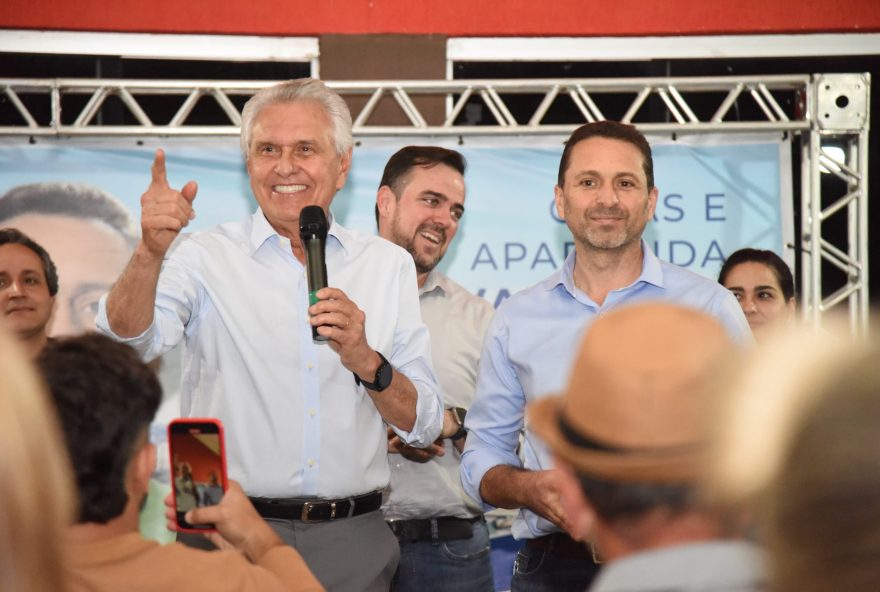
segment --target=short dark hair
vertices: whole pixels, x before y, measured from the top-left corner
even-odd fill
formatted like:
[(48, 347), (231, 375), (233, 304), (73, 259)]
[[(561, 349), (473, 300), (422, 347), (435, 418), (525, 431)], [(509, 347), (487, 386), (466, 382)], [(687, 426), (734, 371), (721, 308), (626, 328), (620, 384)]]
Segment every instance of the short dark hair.
[(651, 190), (654, 186), (653, 158), (651, 148), (646, 138), (635, 126), (614, 121), (605, 120), (582, 125), (574, 131), (566, 142), (560, 161), (557, 184), (563, 188), (565, 174), (569, 166), (572, 151), (576, 145), (582, 141), (595, 137), (599, 137), (619, 140), (632, 144), (643, 154), (643, 167), (647, 180), (647, 188)]
[(654, 509), (662, 507), (678, 514), (694, 507), (696, 498), (695, 486), (688, 484), (669, 484), (634, 482), (623, 482), (607, 480), (584, 474), (577, 474), (578, 479), (585, 495), (599, 516), (605, 521), (611, 523), (623, 520), (636, 519)]
[(45, 279), (50, 296), (55, 296), (59, 288), (59, 281), (56, 267), (48, 253), (41, 245), (17, 229), (13, 228), (4, 228), (0, 230), (0, 246), (7, 244), (19, 244), (31, 250), (40, 258), (42, 265)]
[(131, 214), (117, 198), (98, 187), (81, 183), (59, 182), (42, 182), (16, 186), (0, 197), (0, 222), (24, 215), (33, 214), (59, 215), (88, 220), (95, 220), (105, 223), (121, 235), (130, 246), (137, 244), (139, 232), (136, 223)]
[(78, 336), (51, 340), (43, 349), (37, 360), (37, 365), (47, 385), (56, 407), (75, 474), (79, 498), (78, 522), (106, 523), (124, 511), (128, 498), (125, 488), (125, 476), (139, 437), (147, 431), (161, 401), (161, 388), (157, 376), (138, 356), (132, 348), (101, 334), (91, 333)]
[(774, 251), (749, 248), (743, 248), (732, 253), (724, 262), (719, 273), (718, 282), (722, 285), (726, 285), (727, 277), (735, 267), (743, 263), (751, 262), (763, 264), (771, 270), (776, 278), (786, 303), (796, 296), (793, 275), (787, 264)]
[[(409, 172), (415, 167), (431, 168), (440, 164), (446, 165), (464, 176), (466, 171), (467, 165), (465, 157), (459, 152), (454, 150), (436, 146), (406, 146), (392, 155), (386, 164), (378, 187), (388, 186), (397, 198), (400, 198), (402, 187), (406, 184)], [(379, 217), (378, 204), (375, 208), (375, 213), (377, 224)]]

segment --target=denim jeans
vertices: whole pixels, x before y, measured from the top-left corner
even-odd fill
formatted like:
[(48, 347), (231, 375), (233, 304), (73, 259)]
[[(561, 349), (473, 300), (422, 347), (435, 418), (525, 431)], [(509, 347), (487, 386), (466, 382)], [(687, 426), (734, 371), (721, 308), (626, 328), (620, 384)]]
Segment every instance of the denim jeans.
[(555, 554), (551, 550), (535, 549), (524, 545), (517, 555), (511, 585), (511, 592), (583, 592), (588, 588), (601, 566), (593, 562), (588, 556), (581, 558), (562, 556)]
[(440, 592), (445, 590), (459, 592), (494, 592), (493, 575), (490, 560), (490, 546), (488, 530), (484, 521), (473, 522), (473, 538), (449, 541), (400, 542), (400, 561), (391, 586), (392, 592)]

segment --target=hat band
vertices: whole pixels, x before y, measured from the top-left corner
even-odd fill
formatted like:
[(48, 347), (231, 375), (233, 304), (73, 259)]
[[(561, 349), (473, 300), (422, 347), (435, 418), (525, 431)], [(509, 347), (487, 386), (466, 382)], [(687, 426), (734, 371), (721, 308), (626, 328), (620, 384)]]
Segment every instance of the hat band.
[(563, 437), (570, 444), (580, 448), (605, 452), (622, 453), (629, 452), (625, 449), (616, 447), (601, 443), (599, 441), (583, 436), (572, 427), (560, 413), (557, 417), (558, 426)]
[(561, 434), (568, 443), (578, 448), (616, 454), (649, 454), (659, 456), (684, 453), (697, 450), (699, 447), (698, 443), (652, 448), (624, 448), (613, 446), (585, 436), (578, 432), (560, 413), (557, 417), (557, 424)]

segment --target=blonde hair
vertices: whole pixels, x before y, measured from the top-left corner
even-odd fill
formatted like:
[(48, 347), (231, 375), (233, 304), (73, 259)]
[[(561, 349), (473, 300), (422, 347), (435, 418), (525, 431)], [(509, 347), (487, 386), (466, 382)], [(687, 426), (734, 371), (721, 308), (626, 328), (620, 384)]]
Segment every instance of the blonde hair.
[(769, 491), (767, 503), (767, 542), (772, 558), (774, 591), (782, 592), (824, 592), (828, 590), (845, 590), (849, 592), (875, 592), (880, 582), (880, 449), (878, 442), (880, 426), (880, 350), (875, 346), (844, 361), (820, 388), (821, 395), (793, 432), (786, 456)]
[(855, 345), (846, 340), (813, 335), (807, 327), (794, 327), (787, 330), (779, 330), (745, 355), (734, 357), (720, 371), (708, 395), (716, 397), (712, 449), (707, 467), (707, 491), (714, 501), (726, 506), (750, 505), (763, 496), (783, 464), (794, 431), (822, 394), (819, 385), (825, 384), (832, 370), (851, 354)]
[(757, 519), (756, 526), (769, 551), (771, 587), (775, 592), (823, 592), (827, 590), (874, 592), (880, 579), (880, 449), (876, 443), (880, 427), (880, 349), (876, 343), (834, 338), (831, 334), (810, 335), (794, 330), (759, 345), (747, 358), (731, 365), (718, 382), (722, 385), (714, 445), (707, 472), (709, 498), (723, 508), (751, 512)]
[(35, 371), (10, 335), (0, 327), (0, 443), (0, 589), (4, 592), (53, 592), (65, 589), (63, 551), (68, 526), (72, 523), (73, 499), (72, 475), (54, 410)]

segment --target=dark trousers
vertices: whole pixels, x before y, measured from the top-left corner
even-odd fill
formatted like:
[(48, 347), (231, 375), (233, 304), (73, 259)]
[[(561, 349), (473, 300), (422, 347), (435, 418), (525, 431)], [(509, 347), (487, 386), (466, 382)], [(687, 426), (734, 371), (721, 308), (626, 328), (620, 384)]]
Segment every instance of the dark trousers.
[(562, 534), (555, 534), (542, 537), (533, 542), (527, 541), (517, 555), (514, 566), (514, 571), (511, 583), (511, 592), (583, 592), (588, 588), (600, 569), (600, 565), (594, 562), (591, 551), (585, 543), (577, 542)]

